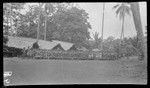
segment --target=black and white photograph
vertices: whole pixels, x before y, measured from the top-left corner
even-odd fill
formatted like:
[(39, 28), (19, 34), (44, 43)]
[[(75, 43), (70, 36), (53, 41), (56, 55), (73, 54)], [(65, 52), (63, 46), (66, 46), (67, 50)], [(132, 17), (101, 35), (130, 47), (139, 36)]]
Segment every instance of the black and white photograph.
[(120, 84), (147, 85), (147, 18), (147, 2), (142, 2), (22, 2), (8, 2), (3, 3), (3, 86), (34, 85), (62, 85), (67, 84), (71, 85), (78, 84)]

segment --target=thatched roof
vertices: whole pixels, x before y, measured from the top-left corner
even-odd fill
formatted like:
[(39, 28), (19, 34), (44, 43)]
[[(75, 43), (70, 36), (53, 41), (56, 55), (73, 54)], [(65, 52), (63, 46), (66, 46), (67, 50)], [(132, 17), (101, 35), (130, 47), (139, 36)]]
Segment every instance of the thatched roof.
[[(29, 47), (32, 47), (33, 43), (35, 43), (37, 40), (35, 39), (30, 38), (18, 37), (8, 36), (9, 41), (8, 41), (7, 45), (11, 47), (22, 48), (27, 47), (25, 48)], [(73, 45), (73, 43), (66, 42), (55, 40), (50, 41), (38, 40), (39, 47), (41, 48), (39, 49), (51, 49), (58, 45), (59, 43), (63, 49), (66, 50), (70, 49)]]
[(53, 50), (64, 50), (60, 44), (57, 44), (56, 46), (51, 49)]
[(69, 50), (78, 50), (75, 46), (74, 44)]
[(72, 43), (62, 41), (54, 40), (51, 42), (58, 44), (60, 44), (64, 50), (67, 50), (71, 48), (74, 44)]

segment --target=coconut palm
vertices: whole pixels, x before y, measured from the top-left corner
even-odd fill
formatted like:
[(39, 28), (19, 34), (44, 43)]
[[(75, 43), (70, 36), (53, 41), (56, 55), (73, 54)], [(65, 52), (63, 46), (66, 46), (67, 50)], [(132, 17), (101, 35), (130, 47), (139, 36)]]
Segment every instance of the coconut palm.
[[(102, 35), (101, 36), (102, 40), (101, 44), (102, 42), (101, 46), (101, 48), (103, 51), (103, 35), (104, 23), (104, 13), (105, 7), (105, 3), (103, 3), (103, 11), (102, 24)], [(102, 52), (102, 56), (103, 56), (103, 52)]]
[[(123, 12), (124, 14), (125, 12), (130, 15), (130, 9), (131, 11), (133, 15), (133, 18), (136, 30), (138, 39), (139, 42), (138, 42), (141, 46), (142, 50), (144, 54), (145, 62), (147, 61), (147, 54), (146, 47), (144, 43), (144, 36), (142, 28), (141, 20), (140, 16), (140, 12), (139, 3), (138, 2), (134, 2), (136, 3), (124, 4), (125, 5), (121, 4), (122, 6), (122, 7), (119, 5), (114, 6), (113, 8), (115, 8), (119, 7), (116, 12), (117, 14), (120, 13), (121, 14), (120, 17), (121, 18), (124, 18), (125, 14), (123, 16)], [(125, 19), (122, 19), (122, 24), (123, 24), (124, 20)], [(120, 10), (124, 8), (124, 10), (120, 11)], [(126, 5), (130, 5), (130, 7), (129, 9), (129, 6)], [(123, 25), (122, 25), (122, 29), (123, 29)], [(122, 34), (123, 32), (124, 30), (122, 30)]]
[(130, 8), (127, 3), (123, 3), (120, 5), (118, 4), (113, 7), (113, 9), (117, 9), (116, 12), (117, 16), (118, 14), (121, 21), (122, 19), (122, 29), (120, 39), (124, 38), (124, 22), (126, 14), (129, 15), (130, 15)]
[(146, 45), (144, 43), (144, 36), (142, 28), (141, 20), (140, 13), (139, 3), (137, 2), (133, 3), (130, 3), (132, 14), (133, 12), (133, 18), (136, 30), (139, 43), (141, 46), (143, 53), (144, 51), (144, 57), (146, 63), (147, 60), (147, 56)]

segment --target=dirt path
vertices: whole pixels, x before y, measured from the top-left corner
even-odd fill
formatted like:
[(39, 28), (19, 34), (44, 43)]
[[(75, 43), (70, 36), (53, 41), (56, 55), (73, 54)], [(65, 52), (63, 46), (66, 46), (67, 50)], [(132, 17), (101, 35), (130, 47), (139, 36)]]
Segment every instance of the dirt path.
[(26, 85), (31, 84), (29, 85), (36, 84), (70, 84), (79, 83), (84, 84), (88, 83), (105, 84), (123, 83), (132, 84), (140, 83), (141, 84), (146, 84), (146, 79), (141, 79), (126, 77), (122, 77), (119, 72), (119, 69), (121, 69), (121, 65), (116, 63), (118, 62), (116, 61), (101, 61), (95, 60), (91, 61), (85, 61), (73, 60), (75, 61), (67, 60), (21, 60), (14, 58), (9, 58), (11, 59), (4, 58), (4, 71), (12, 71), (13, 73), (11, 77), (8, 78), (11, 80), (10, 86), (11, 85), (22, 85), (20, 84)]

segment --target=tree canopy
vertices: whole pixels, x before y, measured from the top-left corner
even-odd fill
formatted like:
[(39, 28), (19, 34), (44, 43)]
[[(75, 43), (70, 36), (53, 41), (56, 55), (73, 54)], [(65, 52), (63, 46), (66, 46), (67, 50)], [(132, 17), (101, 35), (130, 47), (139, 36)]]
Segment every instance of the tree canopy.
[(8, 35), (11, 34), (12, 34), (17, 31), (17, 29), (21, 22), (21, 19), (19, 19), (23, 16), (22, 15), (20, 12), (21, 8), (22, 10), (24, 6), (24, 3), (3, 3), (3, 33)]
[[(17, 25), (15, 25), (17, 28), (17, 36), (21, 36), (26, 37), (36, 38), (37, 34), (38, 22), (38, 17), (39, 11), (42, 11), (40, 15), (40, 23), (39, 38), (42, 39), (43, 39), (45, 34), (44, 33), (45, 28), (46, 26), (46, 30), (47, 40), (51, 40), (53, 39), (65, 41), (72, 42), (74, 43), (79, 42), (79, 43), (85, 41), (90, 38), (89, 28), (90, 30), (91, 28), (91, 26), (89, 22), (88, 21), (88, 14), (85, 10), (81, 9), (78, 8), (69, 4), (59, 3), (44, 3), (42, 7), (40, 8), (39, 9), (39, 5), (32, 5), (29, 7), (29, 11), (25, 13), (27, 14), (21, 15), (17, 15), (20, 21), (18, 21), (19, 24), (21, 24), (17, 27)], [(47, 22), (45, 25), (45, 20), (47, 20)], [(17, 24), (17, 22), (12, 22), (15, 23)], [(4, 11), (4, 8), (3, 9)]]

